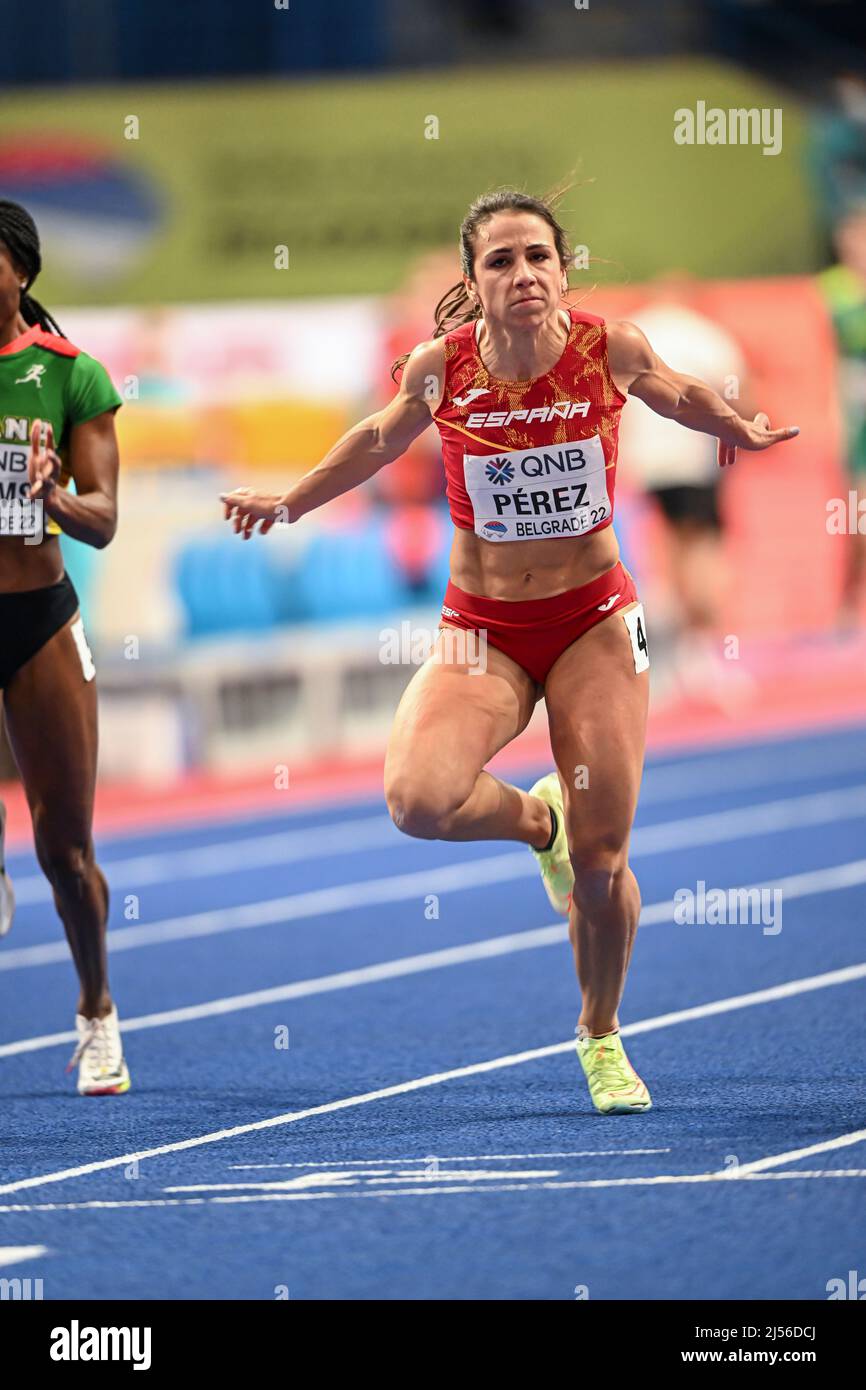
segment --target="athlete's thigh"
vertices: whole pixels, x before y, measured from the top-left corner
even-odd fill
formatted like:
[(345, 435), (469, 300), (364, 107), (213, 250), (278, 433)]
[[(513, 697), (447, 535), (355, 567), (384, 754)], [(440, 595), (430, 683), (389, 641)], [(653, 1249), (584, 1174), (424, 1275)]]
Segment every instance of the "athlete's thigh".
[(415, 674), (404, 693), (397, 710), (386, 757), (386, 783), (399, 773), (426, 779), (442, 778), (467, 781), (469, 791), (487, 760), (525, 729), (539, 696), (539, 688), (526, 671), (506, 655), (488, 644), (480, 649), (472, 642), (473, 635), (448, 627), (441, 632), (431, 655)]
[(563, 786), (571, 842), (601, 843), (615, 849), (625, 846), (635, 813), (643, 765), (649, 688), (649, 670), (637, 671), (632, 640), (621, 610), (591, 629), (568, 648), (551, 669), (545, 687), (552, 750)]
[(78, 840), (89, 838), (95, 786), (97, 749), (97, 703), (95, 679), (87, 679), (81, 656), (71, 630), (74, 618), (55, 634), (9, 681), (5, 690), (5, 714), (10, 743), (32, 812), (38, 813), (42, 826)]

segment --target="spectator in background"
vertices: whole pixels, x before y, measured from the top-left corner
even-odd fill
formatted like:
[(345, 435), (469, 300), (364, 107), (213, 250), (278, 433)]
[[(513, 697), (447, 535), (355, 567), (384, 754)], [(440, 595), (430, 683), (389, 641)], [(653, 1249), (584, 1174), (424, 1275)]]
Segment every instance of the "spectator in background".
[[(820, 274), (819, 283), (833, 321), (839, 355), (841, 401), (846, 427), (846, 457), (851, 489), (857, 492), (858, 500), (866, 499), (866, 193), (864, 189), (864, 200), (842, 216), (833, 233), (838, 263)], [(858, 624), (866, 577), (866, 537), (855, 532), (849, 538), (838, 619), (841, 628), (851, 628)]]
[[(438, 505), (444, 498), (444, 471), (437, 432), (428, 431), (414, 442), (402, 457), (374, 477), (368, 487), (374, 498), (389, 509), (386, 535), (389, 548), (407, 587), (421, 596), (431, 582), (438, 580), (437, 565), (449, 534), (444, 515)], [(453, 283), (460, 270), (456, 249), (446, 248), (424, 254), (410, 268), (405, 281), (388, 303), (382, 342), (377, 397), (369, 405), (376, 410), (391, 399), (394, 387), (389, 370), (394, 360), (433, 334), (432, 308)]]
[[(744, 684), (723, 660), (719, 647), (720, 606), (724, 590), (723, 517), (719, 495), (723, 477), (717, 463), (716, 439), (679, 427), (648, 409), (640, 400), (632, 400), (623, 415), (620, 452), (624, 467), (654, 501), (663, 520), (671, 581), (678, 611), (673, 664), (678, 682), (687, 694), (709, 696), (725, 705)], [(695, 307), (701, 285), (686, 274), (677, 272), (658, 278), (653, 297), (629, 316), (649, 338), (660, 357), (674, 369), (704, 380), (726, 400), (735, 401), (740, 414), (750, 416), (744, 359), (738, 345), (728, 333)]]
[(808, 171), (815, 191), (823, 235), (835, 245), (835, 229), (852, 207), (866, 199), (866, 79), (859, 73), (842, 71), (832, 81), (826, 98), (810, 115), (806, 150)]

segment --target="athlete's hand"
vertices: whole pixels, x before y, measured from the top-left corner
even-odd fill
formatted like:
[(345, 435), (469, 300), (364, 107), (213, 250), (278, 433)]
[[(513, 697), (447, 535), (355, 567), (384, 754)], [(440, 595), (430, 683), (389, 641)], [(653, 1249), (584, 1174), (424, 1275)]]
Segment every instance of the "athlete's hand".
[(61, 472), (61, 461), (54, 449), (53, 427), (51, 423), (35, 419), (31, 431), (31, 449), (28, 467), (31, 500), (48, 500), (54, 491)]
[(266, 535), (278, 520), (288, 521), (288, 511), (282, 499), (275, 495), (257, 492), (249, 488), (238, 488), (230, 492), (219, 494), (225, 509), (225, 519), (232, 522), (235, 533), (242, 535), (245, 540), (250, 538), (259, 522), (259, 534)]
[(752, 421), (741, 421), (743, 428), (743, 437), (739, 438), (736, 444), (727, 443), (720, 439), (718, 447), (718, 462), (720, 467), (730, 466), (734, 464), (738, 447), (750, 450), (763, 450), (777, 443), (796, 437), (799, 433), (799, 427), (795, 426), (776, 429), (770, 429), (769, 417), (764, 412), (759, 412)]

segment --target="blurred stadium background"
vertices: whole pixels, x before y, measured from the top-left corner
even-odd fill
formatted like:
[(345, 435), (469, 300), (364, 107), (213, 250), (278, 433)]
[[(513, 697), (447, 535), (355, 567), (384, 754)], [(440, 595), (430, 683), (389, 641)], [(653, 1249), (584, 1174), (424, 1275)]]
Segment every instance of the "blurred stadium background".
[[(686, 689), (671, 657), (676, 622), (662, 519), (640, 481), (640, 434), (623, 446), (616, 529), (646, 600), (658, 658), (651, 731), (656, 744), (855, 717), (866, 697), (864, 647), (855, 621), (836, 622), (853, 537), (828, 531), (828, 501), (850, 493), (838, 339), (838, 298), (862, 316), (854, 280), (828, 297), (826, 273), (839, 256), (834, 230), (866, 200), (866, 89), (862, 24), (857, 5), (714, 0), (702, 4), (493, 0), (435, 4), (394, 0), (292, 0), (234, 6), (228, 1), (58, 0), (17, 13), (18, 41), (1, 51), (0, 187), (31, 210), (42, 232), (45, 267), (36, 291), (73, 340), (106, 364), (126, 402), (117, 419), (122, 451), (121, 526), (106, 552), (63, 542), (100, 670), (102, 795), (164, 798), (167, 783), (191, 796), (250, 785), (285, 764), (296, 787), (377, 767), (396, 700), (414, 667), (383, 659), (383, 632), (434, 628), (447, 571), (449, 532), (434, 434), (359, 493), (261, 541), (241, 545), (221, 520), (218, 491), (241, 484), (283, 485), (315, 463), (343, 430), (388, 397), (390, 360), (431, 333), (433, 305), (458, 275), (456, 233), (466, 205), (484, 188), (507, 183), (542, 193), (576, 170), (562, 219), (589, 259), (570, 276), (581, 304), (608, 317), (636, 315), (673, 271), (688, 286), (689, 305), (730, 334), (744, 359), (749, 397), (778, 423), (800, 423), (800, 439), (767, 455), (744, 456), (723, 487), (725, 584), (717, 631), (739, 679)], [(783, 110), (783, 147), (677, 145), (673, 112), (696, 105)], [(865, 334), (844, 349), (848, 367), (866, 355)], [(537, 747), (543, 710), (525, 737)]]

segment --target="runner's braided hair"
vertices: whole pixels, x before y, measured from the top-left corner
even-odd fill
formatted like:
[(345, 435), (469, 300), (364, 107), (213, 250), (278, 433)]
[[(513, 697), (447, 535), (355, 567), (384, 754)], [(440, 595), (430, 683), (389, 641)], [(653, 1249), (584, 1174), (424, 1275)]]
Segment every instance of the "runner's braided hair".
[(53, 317), (28, 291), (40, 272), (42, 264), (39, 235), (33, 218), (23, 207), (12, 201), (0, 200), (0, 241), (5, 247), (12, 261), (26, 276), (25, 284), (21, 291), (20, 312), (26, 323), (62, 337), (66, 336)]
[[(558, 204), (572, 184), (570, 180), (543, 198), (538, 198), (511, 188), (505, 188), (487, 192), (472, 202), (460, 226), (460, 268), (468, 278), (473, 278), (475, 251), (475, 237), (480, 227), (498, 213), (505, 211), (527, 212), (542, 218), (551, 229), (562, 269), (567, 269), (573, 258), (567, 234), (555, 215)], [(481, 304), (471, 299), (462, 279), (442, 296), (434, 312), (435, 325), (432, 338), (441, 337), (466, 323), (481, 318), (483, 311)], [(396, 359), (391, 368), (392, 380), (405, 365), (411, 354), (406, 353)]]

